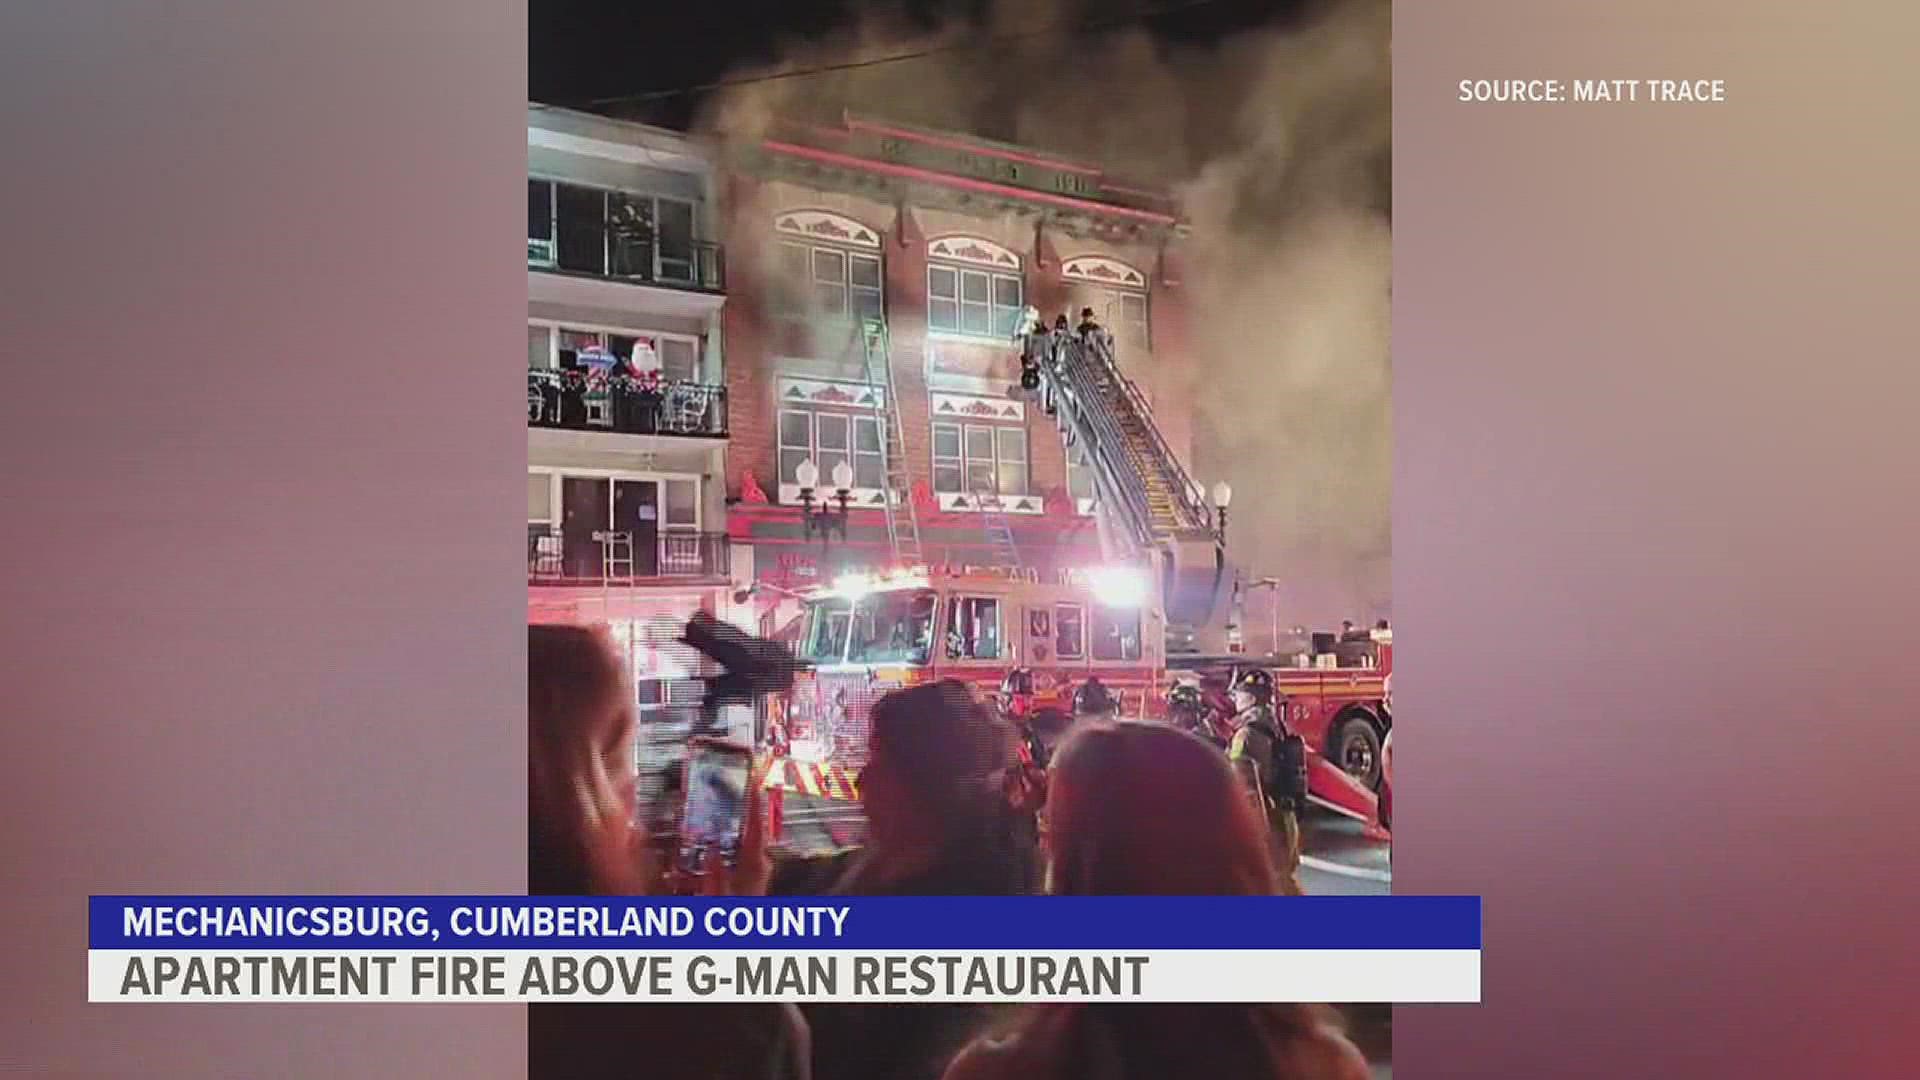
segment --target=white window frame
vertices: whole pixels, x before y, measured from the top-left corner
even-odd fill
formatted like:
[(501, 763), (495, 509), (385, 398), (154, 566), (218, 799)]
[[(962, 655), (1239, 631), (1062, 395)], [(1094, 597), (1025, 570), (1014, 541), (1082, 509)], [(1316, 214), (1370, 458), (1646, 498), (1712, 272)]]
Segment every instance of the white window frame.
[[(604, 222), (607, 195), (618, 195), (631, 199), (652, 201), (651, 216), (655, 238), (652, 244), (651, 281), (681, 284), (697, 284), (699, 279), (700, 203), (696, 200), (639, 189), (604, 185), (537, 173), (529, 173), (529, 183), (546, 183), (548, 192), (549, 240), (537, 241), (529, 237), (529, 264), (541, 269), (558, 270), (558, 236), (557, 187), (562, 185), (601, 193)], [(661, 219), (660, 206), (662, 202), (678, 204), (688, 208), (692, 224), (689, 236), (690, 248), (686, 277), (663, 276), (661, 250), (658, 240)], [(611, 276), (607, 233), (603, 231), (599, 276)], [(544, 243), (544, 254), (535, 258), (535, 243)]]
[(538, 525), (553, 526), (558, 524), (559, 501), (555, 491), (559, 487), (555, 470), (539, 468), (530, 466), (528, 470), (529, 478), (540, 476), (546, 480), (547, 490), (547, 507), (542, 517), (536, 518), (529, 514), (528, 525)]
[[(814, 463), (819, 472), (814, 493), (815, 502), (834, 496), (832, 466), (823, 464), (819, 441), (819, 418), (823, 415), (846, 418), (848, 425), (847, 461), (855, 469), (855, 484), (848, 490), (866, 499), (886, 488), (884, 457), (880, 449), (860, 450), (860, 430), (864, 424), (872, 429), (876, 447), (882, 447), (885, 436), (882, 415), (876, 411), (845, 409), (813, 405), (783, 405), (776, 411), (776, 482), (783, 494), (782, 503), (798, 504), (798, 497), (784, 498), (787, 488), (798, 488), (797, 479), (790, 478), (782, 459), (787, 453), (803, 451), (805, 457)], [(789, 414), (807, 417), (807, 441), (805, 445), (789, 443), (786, 438), (785, 418)], [(876, 487), (859, 484), (861, 458), (869, 459), (880, 470), (880, 482)]]
[[(1094, 604), (1087, 607), (1084, 634), (1086, 641), (1086, 656), (1091, 663), (1106, 664), (1141, 664), (1146, 658), (1145, 621), (1141, 608), (1124, 608), (1107, 605)], [(1095, 623), (1100, 616), (1118, 613), (1131, 616), (1134, 632), (1135, 656), (1101, 657), (1096, 644)]]
[[(1053, 605), (1052, 616), (1054, 633), (1051, 644), (1057, 660), (1083, 662), (1089, 657), (1088, 621), (1086, 606), (1080, 603), (1066, 602), (1058, 602)], [(1062, 612), (1072, 611), (1078, 619), (1079, 631), (1079, 648), (1074, 654), (1068, 654), (1060, 649), (1061, 627), (1064, 623)]]
[[(886, 317), (885, 286), (885, 260), (879, 253), (841, 245), (813, 243), (783, 238), (779, 242), (782, 251), (795, 250), (804, 253), (805, 279), (803, 283), (781, 282), (789, 291), (797, 284), (804, 285), (797, 305), (790, 303), (791, 296), (785, 296), (780, 314), (786, 317), (818, 317), (838, 319), (855, 318), (852, 298), (856, 291), (874, 296), (878, 309), (877, 317), (883, 321)], [(816, 269), (816, 257), (820, 252), (840, 256), (842, 269), (837, 281), (821, 280)], [(855, 259), (869, 260), (875, 267), (876, 287), (853, 285), (851, 270)], [(816, 301), (817, 285), (836, 285), (841, 292), (840, 311), (826, 311)], [(784, 295), (776, 290), (775, 297)], [(784, 263), (784, 257), (776, 264)]]
[[(1081, 463), (1086, 456), (1084, 448), (1079, 446), (1064, 447), (1066, 459), (1068, 497), (1073, 500), (1076, 512), (1082, 515), (1093, 515), (1098, 501), (1098, 485), (1094, 467), (1089, 461)], [(1085, 495), (1078, 495), (1072, 490), (1075, 474), (1084, 474), (1088, 481), (1089, 492)]]
[(528, 317), (528, 327), (544, 327), (547, 331), (548, 344), (546, 370), (557, 370), (559, 366), (558, 333), (563, 330), (600, 334), (603, 338), (614, 335), (655, 340), (656, 353), (664, 363), (664, 355), (657, 345), (660, 340), (672, 340), (686, 343), (692, 351), (694, 369), (692, 383), (708, 386), (709, 381), (703, 378), (705, 365), (703, 344), (700, 336), (676, 332), (575, 321)]
[[(1006, 340), (1018, 326), (1018, 320), (1027, 300), (1022, 275), (996, 272), (956, 262), (932, 260), (928, 262), (927, 293), (928, 331), (929, 335), (971, 339)], [(965, 300), (965, 279), (969, 276), (987, 279), (987, 329), (983, 331), (965, 330), (965, 309), (970, 306), (979, 307), (978, 303)], [(934, 273), (951, 272), (954, 276), (955, 323), (952, 327), (937, 326), (934, 321)], [(999, 283), (1012, 282), (1018, 290), (1018, 296), (1010, 309), (997, 301)], [(1012, 326), (1004, 332), (999, 328), (999, 315), (1004, 309), (1012, 312)]]
[[(698, 533), (703, 531), (705, 476), (695, 473), (608, 469), (580, 467), (529, 465), (528, 473), (550, 475), (548, 523), (556, 526), (563, 521), (563, 479), (568, 478), (632, 481), (652, 481), (657, 485), (658, 532)], [(666, 486), (668, 482), (690, 482), (694, 488), (694, 522), (690, 525), (672, 525), (667, 520)]]
[[(970, 664), (999, 664), (1009, 661), (1014, 653), (1009, 637), (1008, 615), (1011, 607), (1008, 597), (984, 593), (949, 594), (944, 600), (938, 653), (947, 663)], [(992, 657), (966, 656), (954, 658), (947, 651), (948, 634), (952, 632), (955, 620), (965, 604), (971, 601), (986, 601), (995, 604), (995, 639), (997, 644), (996, 655)]]
[[(1144, 290), (1091, 286), (1082, 286), (1098, 302), (1083, 302), (1080, 306), (1095, 306), (1097, 321), (1113, 331), (1121, 347), (1132, 345), (1150, 352), (1152, 348), (1151, 305), (1150, 294)], [(1140, 317), (1137, 322), (1126, 316), (1126, 303), (1130, 300), (1138, 301), (1140, 308)]]
[[(970, 467), (983, 463), (973, 460), (968, 453), (969, 432), (985, 430), (992, 433), (992, 456), (987, 462), (995, 481), (994, 495), (1005, 497), (1028, 497), (1033, 496), (1031, 446), (1025, 425), (984, 423), (979, 424), (944, 421), (932, 421), (930, 449), (933, 489), (936, 494), (957, 494), (972, 497), (978, 493), (966, 487)], [(1001, 466), (1015, 464), (1021, 465), (1023, 475), (1022, 490), (1017, 492), (999, 491)], [(1000, 432), (1018, 432), (1023, 456), (1018, 462), (1002, 459)], [(939, 454), (938, 445), (941, 429), (948, 429), (956, 433), (959, 440), (959, 453), (958, 457)], [(942, 465), (959, 468), (962, 487), (958, 490), (940, 487), (938, 482), (939, 470)]]

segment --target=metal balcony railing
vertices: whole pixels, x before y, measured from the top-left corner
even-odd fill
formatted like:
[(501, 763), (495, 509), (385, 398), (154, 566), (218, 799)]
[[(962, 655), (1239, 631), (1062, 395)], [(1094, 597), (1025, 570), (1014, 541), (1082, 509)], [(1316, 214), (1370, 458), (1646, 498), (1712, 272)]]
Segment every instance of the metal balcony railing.
[(614, 281), (717, 293), (725, 291), (724, 253), (721, 244), (708, 241), (658, 241), (647, 233), (607, 228), (563, 229), (556, 236), (544, 238), (528, 237), (527, 256), (530, 269), (600, 278)]
[[(587, 583), (598, 584), (606, 580), (608, 563), (604, 550), (610, 539), (633, 535), (598, 531), (572, 535), (561, 527), (545, 524), (529, 524), (527, 553), (529, 581), (548, 584)], [(684, 531), (662, 531), (650, 546), (641, 538), (633, 545), (631, 575), (634, 579), (684, 578), (727, 578), (731, 574), (729, 537), (725, 534)], [(623, 549), (616, 571), (623, 575), (628, 572)]]
[(624, 375), (612, 375), (584, 368), (527, 370), (528, 426), (586, 431), (724, 438), (728, 435), (728, 405), (726, 388), (722, 385)]

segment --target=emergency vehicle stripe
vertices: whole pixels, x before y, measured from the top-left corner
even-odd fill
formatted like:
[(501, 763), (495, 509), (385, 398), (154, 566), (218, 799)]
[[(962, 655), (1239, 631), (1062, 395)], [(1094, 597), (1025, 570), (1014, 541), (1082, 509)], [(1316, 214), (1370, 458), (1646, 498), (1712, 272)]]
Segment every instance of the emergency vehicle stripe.
[(802, 762), (790, 759), (771, 759), (763, 785), (766, 790), (791, 791), (810, 796), (842, 801), (854, 801), (859, 798), (858, 771), (847, 767)]

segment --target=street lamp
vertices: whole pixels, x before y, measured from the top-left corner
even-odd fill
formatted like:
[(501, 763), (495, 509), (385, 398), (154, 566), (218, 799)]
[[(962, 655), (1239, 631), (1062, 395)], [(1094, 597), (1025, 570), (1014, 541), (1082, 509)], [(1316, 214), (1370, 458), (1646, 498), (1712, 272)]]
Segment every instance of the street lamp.
[(1223, 540), (1227, 523), (1227, 512), (1232, 496), (1232, 490), (1230, 484), (1223, 479), (1214, 484), (1211, 490), (1212, 500), (1217, 511), (1217, 519), (1219, 530)]
[(800, 488), (799, 496), (803, 507), (803, 524), (806, 538), (811, 539), (817, 530), (826, 543), (836, 531), (842, 540), (846, 539), (847, 512), (853, 477), (851, 466), (844, 458), (834, 466), (832, 479), (836, 489), (834, 497), (838, 510), (831, 508), (824, 499), (820, 510), (814, 510), (814, 490), (819, 478), (817, 465), (808, 457), (797, 466), (795, 476)]
[(1279, 656), (1279, 617), (1280, 599), (1279, 592), (1280, 580), (1276, 577), (1264, 577), (1251, 583), (1248, 588), (1265, 588), (1271, 591), (1271, 615), (1272, 655)]

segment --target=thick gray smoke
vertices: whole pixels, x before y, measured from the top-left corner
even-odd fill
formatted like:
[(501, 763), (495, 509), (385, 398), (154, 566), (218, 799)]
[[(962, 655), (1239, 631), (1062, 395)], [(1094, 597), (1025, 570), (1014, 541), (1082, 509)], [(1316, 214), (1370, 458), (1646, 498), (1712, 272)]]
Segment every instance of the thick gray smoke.
[[(1207, 50), (1169, 48), (1138, 29), (1044, 36), (852, 70), (756, 83), (726, 91), (710, 104), (700, 126), (725, 138), (752, 138), (777, 116), (836, 117), (844, 110), (1022, 143), (1101, 163), (1113, 174), (1173, 188), (1192, 224), (1185, 269), (1197, 363), (1190, 374), (1197, 411), (1192, 467), (1204, 484), (1224, 475), (1235, 487), (1231, 541), (1236, 561), (1252, 575), (1280, 578), (1281, 622), (1314, 624), (1386, 614), (1389, 603), (1390, 389), (1390, 3), (1384, 0), (1329, 4), (1295, 26), (1246, 33)], [(1052, 25), (1109, 24), (1126, 14), (1124, 4), (1003, 0), (983, 21), (951, 21), (929, 32), (901, 17), (873, 16), (829, 39), (795, 43), (768, 73), (852, 62)], [(1249, 604), (1251, 644), (1262, 645), (1267, 602)]]

